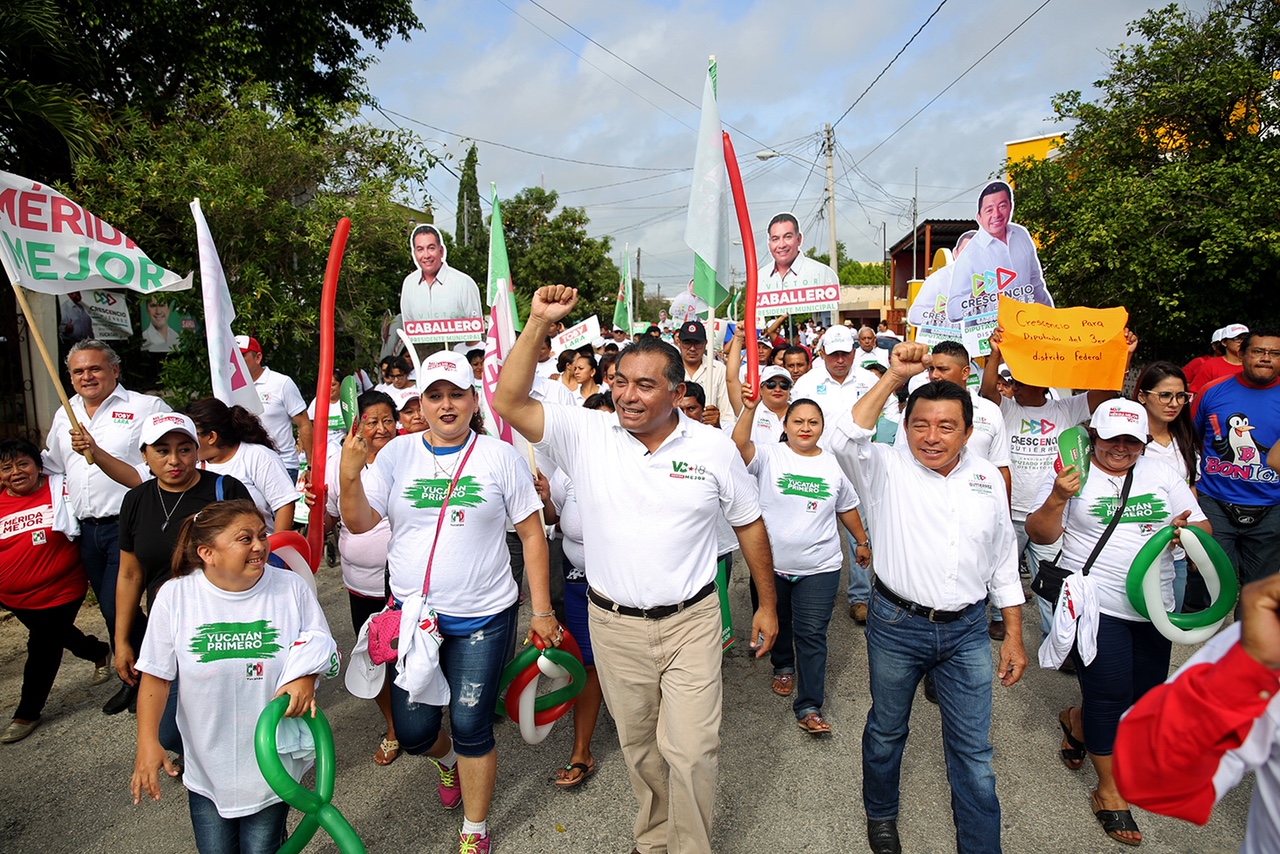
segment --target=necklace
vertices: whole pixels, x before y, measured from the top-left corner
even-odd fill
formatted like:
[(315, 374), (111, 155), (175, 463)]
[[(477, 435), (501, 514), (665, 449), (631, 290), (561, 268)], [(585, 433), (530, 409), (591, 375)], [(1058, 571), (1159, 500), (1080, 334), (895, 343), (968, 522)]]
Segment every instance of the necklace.
[[(444, 477), (448, 480), (452, 480), (458, 469), (461, 456), (458, 452), (462, 451), (468, 442), (464, 439), (463, 445), (454, 448), (450, 448), (446, 454), (437, 454), (435, 446), (431, 444), (423, 436), (423, 443), (431, 452), (435, 475)], [(453, 457), (455, 464), (451, 467), (446, 467), (440, 463), (441, 456)]]
[(166, 531), (169, 523), (172, 517), (177, 510), (185, 494), (191, 487), (189, 486), (180, 492), (177, 500), (172, 510), (166, 509), (162, 491), (160, 487), (158, 477), (156, 481), (158, 497), (161, 503), (162, 511), (165, 515), (165, 520), (161, 526), (161, 532)]

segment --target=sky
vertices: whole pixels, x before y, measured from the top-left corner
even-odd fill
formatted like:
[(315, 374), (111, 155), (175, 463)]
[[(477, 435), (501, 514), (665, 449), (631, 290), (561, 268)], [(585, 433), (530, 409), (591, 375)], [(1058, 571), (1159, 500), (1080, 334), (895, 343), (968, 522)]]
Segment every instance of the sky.
[[(1148, 0), (801, 0), (768, 3), (743, 0), (414, 0), (425, 30), (379, 51), (366, 79), (379, 108), (365, 114), (376, 125), (414, 130), (443, 161), (411, 193), (414, 206), (430, 204), (440, 227), (453, 232), (459, 171), (471, 139), (478, 143), (480, 191), (487, 216), (490, 181), (504, 199), (531, 185), (557, 191), (563, 204), (585, 208), (591, 236), (612, 238), (615, 257), (641, 250), (641, 278), (670, 297), (692, 276), (693, 256), (683, 238), (702, 93), (709, 54), (718, 59), (720, 116), (735, 145), (755, 232), (758, 263), (765, 258), (764, 227), (775, 212), (794, 211), (808, 247), (829, 251), (823, 126), (835, 123), (836, 235), (857, 261), (879, 261), (883, 246), (910, 234), (917, 168), (919, 218), (972, 218), (978, 192), (1001, 168), (1006, 142), (1063, 130), (1052, 119), (1054, 94), (1078, 89), (1095, 98), (1093, 84), (1107, 72), (1108, 52), (1129, 41), (1127, 25), (1157, 3)], [(740, 280), (746, 261), (735, 245), (734, 277)], [(763, 162), (756, 155), (770, 149), (786, 154)], [(1187, 0), (1186, 7), (1199, 12), (1208, 0)]]

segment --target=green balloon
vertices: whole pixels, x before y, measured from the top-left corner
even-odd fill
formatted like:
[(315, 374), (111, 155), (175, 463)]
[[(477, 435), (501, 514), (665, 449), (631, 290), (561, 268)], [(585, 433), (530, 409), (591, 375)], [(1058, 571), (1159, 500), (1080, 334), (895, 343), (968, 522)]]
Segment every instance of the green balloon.
[(346, 432), (350, 432), (353, 424), (358, 421), (358, 404), (359, 388), (355, 376), (347, 376), (341, 381), (339, 397), (340, 412)]
[(1081, 495), (1089, 474), (1091, 463), (1091, 442), (1085, 425), (1078, 425), (1062, 430), (1058, 442), (1058, 464), (1054, 471), (1059, 471), (1068, 466), (1076, 466), (1080, 476), (1080, 485), (1075, 494), (1077, 497)]
[(342, 854), (367, 854), (367, 849), (351, 825), (331, 803), (336, 775), (335, 751), (332, 731), (323, 712), (318, 709), (314, 718), (305, 715), (301, 718), (308, 726), (315, 742), (316, 758), (316, 791), (309, 790), (293, 778), (284, 767), (279, 755), (276, 735), (278, 727), (288, 708), (290, 697), (283, 695), (274, 699), (263, 711), (256, 726), (254, 738), (256, 758), (264, 778), (275, 793), (284, 801), (305, 814), (298, 827), (279, 850), (278, 854), (299, 854), (321, 826), (328, 832)]
[[(1217, 600), (1206, 610), (1190, 613), (1169, 613), (1169, 620), (1177, 628), (1187, 630), (1210, 626), (1226, 617), (1234, 607), (1239, 593), (1239, 585), (1233, 565), (1225, 552), (1211, 535), (1193, 526), (1181, 528), (1181, 536), (1195, 536), (1209, 556), (1213, 570), (1219, 579), (1220, 591)], [(1150, 619), (1143, 591), (1143, 577), (1157, 565), (1163, 551), (1172, 543), (1175, 528), (1171, 525), (1156, 532), (1143, 546), (1133, 560), (1126, 578), (1126, 591), (1130, 604), (1143, 618)], [(1202, 573), (1208, 571), (1209, 567), (1198, 567)]]

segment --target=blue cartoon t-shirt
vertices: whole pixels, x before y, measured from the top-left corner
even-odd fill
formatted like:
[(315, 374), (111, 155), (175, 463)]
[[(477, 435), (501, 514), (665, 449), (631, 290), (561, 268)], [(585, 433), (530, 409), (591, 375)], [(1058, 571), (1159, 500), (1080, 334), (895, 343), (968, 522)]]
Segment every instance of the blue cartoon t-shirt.
[(1266, 466), (1266, 455), (1280, 436), (1280, 379), (1264, 387), (1247, 384), (1240, 375), (1219, 380), (1206, 388), (1199, 398), (1194, 423), (1203, 439), (1201, 459), (1201, 478), (1197, 485), (1200, 492), (1225, 503), (1258, 506), (1280, 505), (1280, 474)]

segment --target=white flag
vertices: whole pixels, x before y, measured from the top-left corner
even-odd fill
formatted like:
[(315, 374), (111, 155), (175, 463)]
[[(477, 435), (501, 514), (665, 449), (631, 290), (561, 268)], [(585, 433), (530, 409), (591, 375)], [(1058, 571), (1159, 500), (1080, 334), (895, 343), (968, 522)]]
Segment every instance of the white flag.
[(263, 413), (262, 404), (242, 354), (235, 341), (232, 331), (232, 324), (236, 317), (216, 247), (201, 208), (198, 198), (190, 203), (196, 226), (199, 252), (202, 295), (213, 396), (229, 406), (239, 405), (256, 414)]

